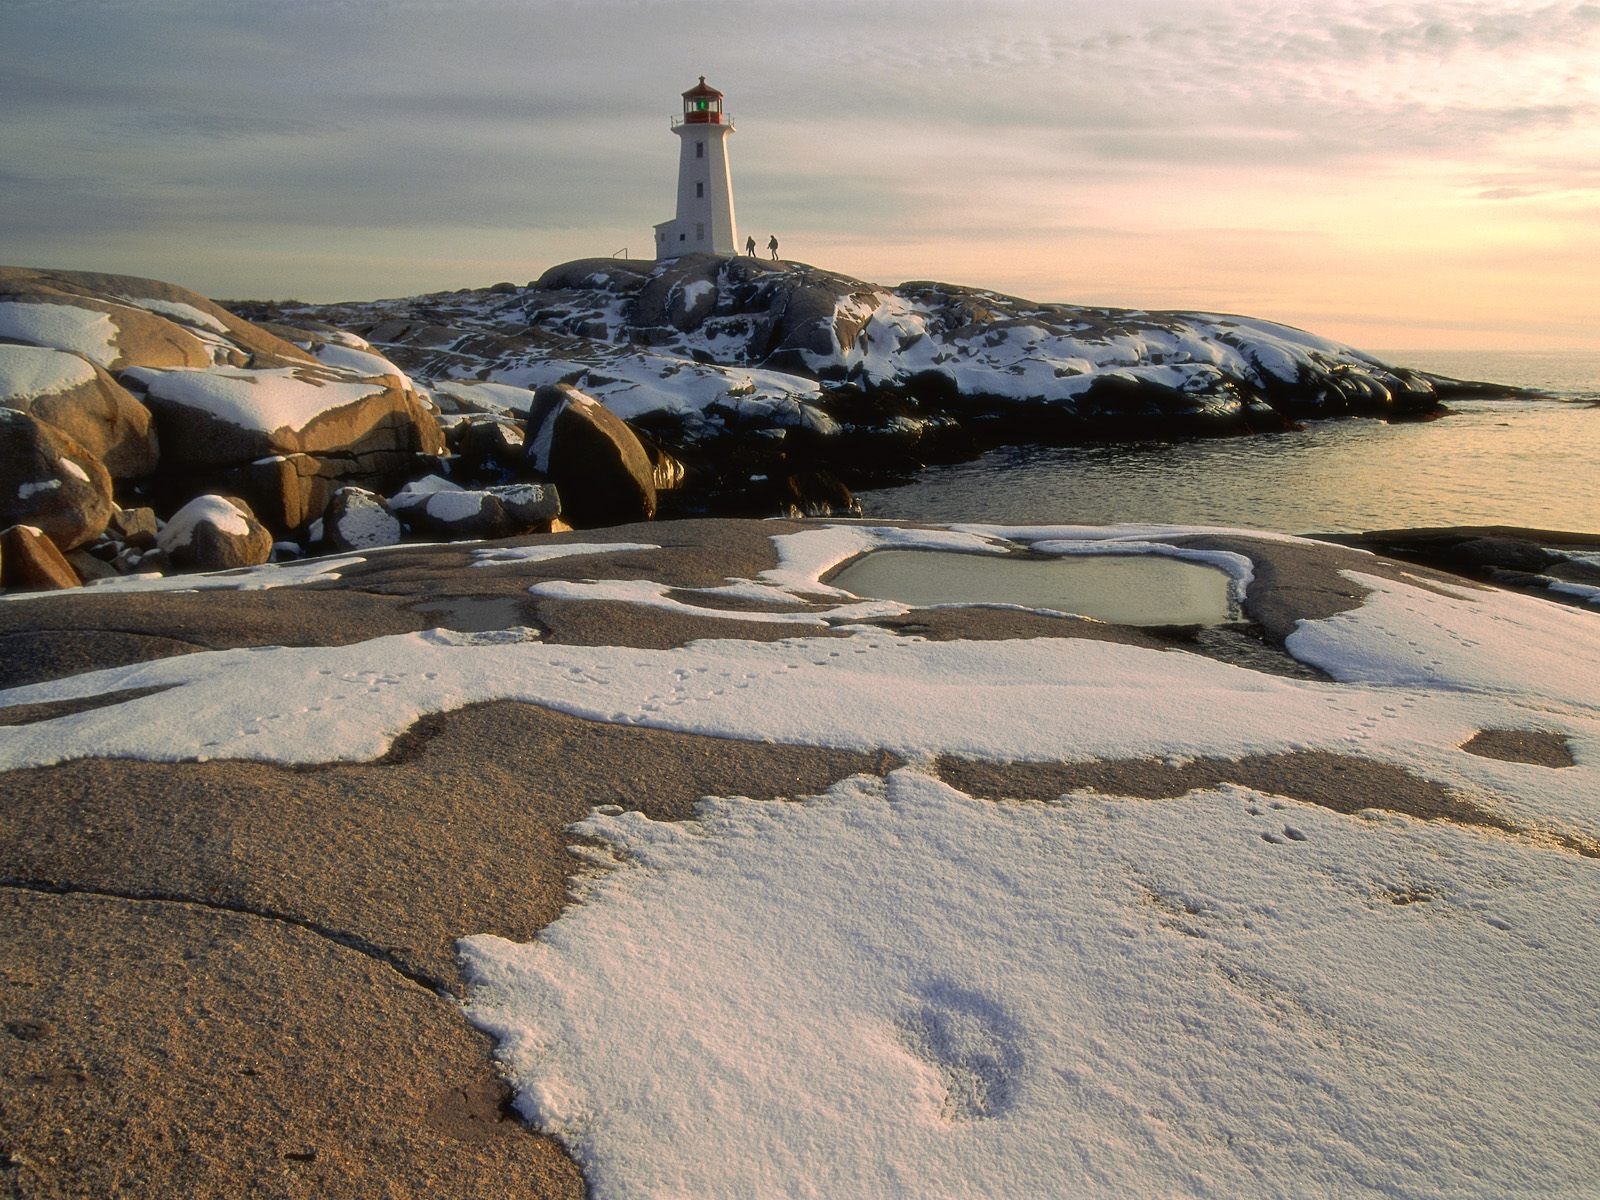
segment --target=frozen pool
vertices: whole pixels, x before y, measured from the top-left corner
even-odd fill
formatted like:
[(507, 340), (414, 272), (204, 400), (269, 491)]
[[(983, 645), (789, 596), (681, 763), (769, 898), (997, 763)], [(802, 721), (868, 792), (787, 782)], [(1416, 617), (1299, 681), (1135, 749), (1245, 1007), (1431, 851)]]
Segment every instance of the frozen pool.
[(849, 563), (827, 582), (863, 597), (895, 600), (919, 606), (947, 604), (1012, 604), (1060, 611), (1125, 625), (1215, 625), (1239, 618), (1230, 596), (1230, 576), (1216, 567), (1152, 555), (1094, 554), (1047, 558), (1015, 555), (997, 556), (918, 550), (884, 550), (869, 553)]

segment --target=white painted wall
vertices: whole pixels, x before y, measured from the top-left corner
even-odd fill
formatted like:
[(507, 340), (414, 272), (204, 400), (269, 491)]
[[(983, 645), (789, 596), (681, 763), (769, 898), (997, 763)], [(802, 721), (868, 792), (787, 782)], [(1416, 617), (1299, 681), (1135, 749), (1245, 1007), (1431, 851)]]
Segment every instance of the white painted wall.
[(739, 250), (727, 142), (734, 130), (731, 124), (716, 125), (683, 123), (672, 130), (681, 139), (676, 219), (655, 226), (656, 258), (667, 258), (689, 253), (737, 254)]

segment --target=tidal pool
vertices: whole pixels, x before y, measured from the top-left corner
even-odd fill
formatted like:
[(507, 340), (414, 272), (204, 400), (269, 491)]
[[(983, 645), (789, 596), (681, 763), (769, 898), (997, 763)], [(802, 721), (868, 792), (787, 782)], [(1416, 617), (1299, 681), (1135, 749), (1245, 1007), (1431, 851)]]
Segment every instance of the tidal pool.
[(1045, 558), (912, 550), (882, 550), (866, 554), (850, 563), (827, 581), (858, 596), (899, 601), (918, 606), (949, 604), (1010, 604), (1055, 610), (1124, 625), (1215, 625), (1239, 619), (1230, 595), (1230, 576), (1216, 567), (1157, 556), (1107, 553)]

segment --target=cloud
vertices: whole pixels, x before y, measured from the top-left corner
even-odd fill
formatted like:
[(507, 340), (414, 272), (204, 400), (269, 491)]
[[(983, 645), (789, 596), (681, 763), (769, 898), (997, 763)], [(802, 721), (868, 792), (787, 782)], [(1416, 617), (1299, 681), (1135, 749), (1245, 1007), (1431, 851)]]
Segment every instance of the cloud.
[[(1591, 0), (1283, 0), (1126, 0), (1113, 7), (1082, 0), (702, 0), (692, 7), (667, 0), (264, 0), (247, 5), (195, 0), (9, 0), (0, 80), (0, 244), (24, 259), (78, 243), (149, 256), (207, 240), (237, 247), (241, 284), (310, 243), (360, 248), (296, 258), (306, 294), (351, 293), (393, 262), (395, 288), (422, 286), (413, 264), (492, 261), (494, 239), (514, 230), (550, 255), (637, 240), (670, 212), (676, 149), (665, 119), (698, 73), (724, 89), (740, 124), (733, 150), (741, 218), (832, 246), (915, 247), (917, 272), (973, 246), (1053, 241), (1100, 265), (1179, 237), (1232, 255), (1260, 229), (1352, 247), (1392, 203), (1411, 211), (1476, 198), (1479, 220), (1548, 220), (1568, 238), (1573, 197), (1593, 193), (1600, 154), (1600, 6)], [(1060, 257), (1027, 264), (1028, 275), (1071, 274)]]

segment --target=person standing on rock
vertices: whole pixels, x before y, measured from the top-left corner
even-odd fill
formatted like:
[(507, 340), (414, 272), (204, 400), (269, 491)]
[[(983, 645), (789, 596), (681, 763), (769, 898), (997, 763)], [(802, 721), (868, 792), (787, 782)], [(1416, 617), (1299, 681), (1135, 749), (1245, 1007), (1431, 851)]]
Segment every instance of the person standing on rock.
[(768, 247), (772, 261), (778, 261), (778, 240), (774, 234), (769, 237)]
[(747, 239), (746, 250), (748, 256), (755, 257), (757, 246), (754, 236), (750, 235)]

